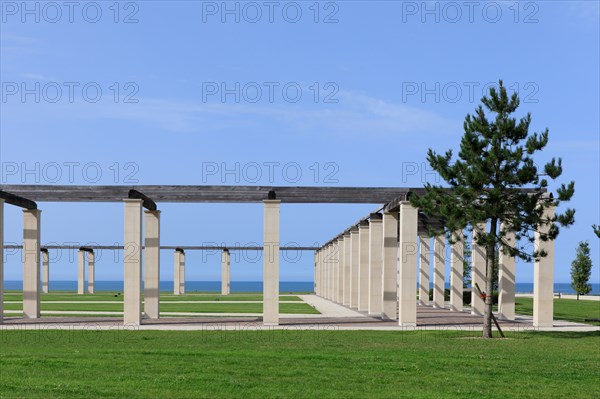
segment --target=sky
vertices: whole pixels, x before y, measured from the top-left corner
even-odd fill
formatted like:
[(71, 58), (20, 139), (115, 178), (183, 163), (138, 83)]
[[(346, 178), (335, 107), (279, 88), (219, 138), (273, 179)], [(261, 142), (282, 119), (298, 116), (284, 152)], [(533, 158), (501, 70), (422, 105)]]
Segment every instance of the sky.
[[(1, 184), (185, 184), (421, 187), (426, 182), (444, 184), (425, 162), (428, 148), (441, 152), (458, 148), (465, 116), (473, 112), (490, 86), (502, 79), (511, 92), (518, 91), (522, 102), (516, 116), (532, 115), (531, 131), (550, 130), (550, 144), (535, 160), (540, 165), (554, 157), (563, 159), (564, 172), (558, 184), (575, 180), (576, 194), (568, 205), (576, 209), (576, 225), (562, 231), (555, 244), (555, 282), (570, 282), (569, 272), (578, 242), (589, 239), (594, 267), (591, 282), (600, 283), (600, 241), (593, 234), (591, 224), (600, 224), (600, 155), (599, 10), (598, 1), (488, 1), (484, 2), (342, 1), (253, 2), (171, 1), (23, 2), (0, 1), (0, 160)], [(262, 241), (262, 204), (160, 204), (163, 245), (251, 245)], [(42, 203), (42, 243), (114, 245), (123, 241), (123, 204)], [(324, 243), (379, 205), (282, 204), (281, 211), (281, 245), (316, 245)], [(220, 280), (220, 254), (188, 252), (187, 280)], [(310, 281), (313, 277), (313, 253), (282, 255), (280, 281)], [(232, 281), (256, 281), (262, 278), (262, 259), (250, 252), (232, 256)], [(122, 254), (101, 253), (97, 262), (96, 280), (122, 280)], [(52, 254), (52, 280), (76, 280), (76, 257), (66, 252)], [(22, 210), (5, 206), (5, 243), (22, 242)], [(6, 250), (5, 280), (22, 279), (20, 254)], [(162, 251), (161, 280), (173, 279), (172, 251)], [(533, 264), (518, 262), (516, 282), (533, 282)]]

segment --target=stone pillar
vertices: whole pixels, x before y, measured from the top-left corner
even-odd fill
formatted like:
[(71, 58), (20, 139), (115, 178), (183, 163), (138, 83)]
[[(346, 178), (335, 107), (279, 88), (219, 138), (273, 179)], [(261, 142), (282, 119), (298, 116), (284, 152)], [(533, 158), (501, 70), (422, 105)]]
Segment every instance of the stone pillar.
[(131, 325), (140, 325), (141, 321), (141, 297), (142, 275), (142, 205), (143, 201), (140, 199), (125, 199), (124, 202), (124, 323)]
[(40, 270), (41, 210), (37, 209), (31, 210), (23, 210), (23, 307), (23, 318), (40, 318)]
[(426, 235), (419, 236), (420, 248), (419, 280), (419, 302), (423, 305), (428, 305), (429, 303), (430, 270), (430, 237)]
[(357, 227), (351, 230), (351, 274), (350, 279), (351, 283), (350, 288), (350, 307), (356, 309), (358, 308), (358, 289), (359, 285), (358, 281), (359, 275), (359, 247), (360, 243), (359, 238), (359, 231)]
[(333, 248), (334, 254), (334, 264), (337, 271), (337, 281), (336, 286), (337, 288), (337, 292), (335, 292), (335, 300), (338, 304), (344, 302), (344, 248), (343, 239), (338, 239), (335, 243)]
[(264, 325), (279, 325), (279, 258), (280, 236), (280, 200), (270, 199), (263, 201), (264, 207), (264, 255), (263, 300), (263, 321)]
[(221, 291), (221, 295), (230, 295), (230, 252), (226, 247), (222, 252), (221, 266), (222, 278)]
[[(498, 314), (498, 318), (506, 320), (515, 320), (515, 279), (516, 265), (515, 258), (500, 250), (499, 257), (499, 269), (498, 273), (499, 283)], [(514, 232), (507, 232), (507, 234), (504, 238), (504, 240), (508, 245), (513, 246), (515, 245), (515, 236)], [(503, 224), (501, 224), (501, 231), (505, 228)]]
[(479, 231), (484, 232), (486, 228), (486, 223), (479, 223), (473, 228), (472, 249), (472, 280), (471, 303), (471, 314), (476, 315), (484, 315), (484, 308), (485, 304), (483, 300), (477, 293), (476, 284), (478, 284), (481, 290), (485, 291), (486, 261), (486, 249), (477, 245), (475, 239)]
[(80, 249), (79, 248), (77, 257), (78, 261), (77, 271), (78, 269), (77, 278), (77, 294), (82, 295), (85, 291), (85, 262), (86, 254), (84, 250)]
[(398, 296), (399, 300), (398, 323), (401, 326), (416, 326), (417, 320), (417, 302), (416, 298), (417, 278), (417, 248), (418, 220), (418, 209), (413, 207), (408, 201), (402, 201), (400, 205), (399, 253), (398, 266)]
[(464, 238), (462, 230), (458, 230), (453, 233), (453, 244), (451, 244), (451, 257), (450, 261), (451, 265), (450, 276), (450, 309), (453, 311), (463, 311), (463, 282), (464, 260)]
[(319, 258), (321, 253), (320, 254), (320, 250), (316, 250), (314, 254), (314, 258), (313, 277), (313, 290), (316, 296), (317, 295), (319, 291), (318, 286), (318, 268), (320, 260)]
[(146, 318), (153, 319), (159, 319), (160, 315), (160, 222), (161, 210), (153, 211), (145, 210), (145, 236), (144, 241), (145, 245), (144, 252), (144, 313)]
[(174, 253), (174, 264), (173, 262), (174, 271), (173, 284), (174, 282), (173, 289), (173, 294), (176, 295), (180, 295), (180, 262), (181, 264), (180, 256), (181, 252), (177, 248)]
[(444, 308), (444, 304), (445, 300), (444, 296), (445, 282), (445, 258), (444, 254), (445, 248), (445, 238), (442, 234), (438, 236), (434, 237), (434, 263), (433, 286), (433, 306), (436, 308)]
[(343, 300), (342, 304), (345, 306), (350, 306), (351, 298), (351, 292), (352, 254), (352, 240), (351, 233), (349, 232), (344, 234), (344, 253), (343, 276)]
[(186, 269), (185, 251), (182, 250), (179, 257), (180, 262), (179, 265), (179, 292), (181, 295), (185, 294), (185, 267)]
[(41, 273), (42, 283), (42, 293), (47, 294), (49, 291), (49, 255), (48, 250), (47, 248), (43, 248), (41, 249), (42, 263), (42, 269)]
[(91, 251), (87, 253), (88, 263), (88, 276), (87, 280), (88, 284), (87, 287), (87, 291), (90, 295), (95, 293), (95, 252)]
[(383, 236), (382, 215), (378, 213), (374, 213), (370, 215), (369, 237), (369, 262), (368, 282), (369, 286), (368, 315), (381, 316), (383, 304), (383, 262), (382, 258), (383, 252)]
[(0, 198), (0, 324), (3, 324), (4, 296), (4, 235), (4, 200)]
[[(334, 285), (333, 277), (335, 270), (335, 263), (332, 262), (334, 261), (330, 256), (330, 260), (324, 262), (324, 286), (325, 292), (324, 297), (330, 301), (333, 297), (334, 290), (333, 283)], [(331, 255), (332, 248), (331, 246), (328, 251)]]
[(398, 301), (397, 284), (397, 270), (398, 248), (398, 221), (399, 217), (397, 212), (392, 213), (383, 213), (383, 252), (382, 256), (383, 260), (383, 305), (382, 318), (389, 320), (397, 320)]
[(369, 291), (369, 221), (363, 221), (359, 227), (359, 268), (358, 275), (358, 311), (364, 312), (368, 311)]
[[(550, 226), (539, 226), (539, 232), (535, 232), (535, 238), (534, 247), (536, 251), (545, 251), (548, 255), (539, 259), (534, 262), (534, 287), (533, 310), (533, 325), (536, 327), (549, 327), (553, 326), (553, 311), (554, 289), (554, 241), (543, 241), (540, 234), (547, 234)], [(553, 206), (545, 210), (543, 218), (548, 220), (554, 217), (555, 211)]]

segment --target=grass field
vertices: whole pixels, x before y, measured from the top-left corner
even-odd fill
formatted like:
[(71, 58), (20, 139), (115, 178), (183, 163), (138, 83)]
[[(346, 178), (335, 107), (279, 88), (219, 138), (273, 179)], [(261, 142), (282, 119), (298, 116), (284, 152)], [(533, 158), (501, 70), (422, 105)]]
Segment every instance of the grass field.
[(462, 337), (464, 333), (436, 332), (281, 331), (274, 330), (234, 332), (122, 331), (72, 331), (42, 330), (38, 331), (2, 331), (0, 355), (0, 397), (63, 398), (117, 397), (122, 398), (224, 398), (235, 397), (258, 398), (333, 398), (337, 397), (354, 398), (462, 398), (471, 397), (504, 398), (600, 398), (600, 337), (600, 333), (529, 333), (509, 334), (509, 339), (488, 341)]
[[(573, 299), (554, 299), (554, 320), (564, 320), (589, 324), (600, 325), (600, 323), (596, 322), (584, 321), (586, 319), (600, 319), (600, 301), (594, 301), (582, 300), (578, 301)], [(515, 300), (515, 310), (517, 314), (528, 315), (533, 315), (533, 298), (516, 297)]]

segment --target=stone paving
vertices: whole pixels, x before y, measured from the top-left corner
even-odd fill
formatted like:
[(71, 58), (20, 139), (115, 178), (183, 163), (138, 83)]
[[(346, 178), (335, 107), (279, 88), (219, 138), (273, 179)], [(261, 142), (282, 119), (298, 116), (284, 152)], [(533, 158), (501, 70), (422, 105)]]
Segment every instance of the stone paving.
[[(170, 312), (161, 313), (164, 317), (158, 320), (145, 319), (140, 326), (124, 326), (121, 317), (93, 317), (97, 312), (89, 312), (90, 316), (64, 317), (44, 317), (40, 319), (26, 319), (18, 317), (5, 317), (2, 329), (91, 329), (162, 330), (245, 330), (298, 329), (315, 330), (376, 330), (405, 331), (423, 330), (454, 331), (481, 331), (482, 317), (471, 315), (469, 310), (458, 312), (426, 306), (417, 306), (417, 326), (398, 326), (396, 321), (385, 320), (356, 311), (324, 299), (315, 295), (299, 295), (305, 302), (317, 308), (322, 314), (314, 315), (282, 314), (279, 326), (263, 326), (261, 314), (221, 314)], [(553, 327), (545, 328), (534, 328), (531, 316), (517, 316), (515, 321), (500, 320), (501, 329), (508, 331), (600, 331), (599, 326), (556, 320)], [(79, 316), (88, 312), (76, 311)]]

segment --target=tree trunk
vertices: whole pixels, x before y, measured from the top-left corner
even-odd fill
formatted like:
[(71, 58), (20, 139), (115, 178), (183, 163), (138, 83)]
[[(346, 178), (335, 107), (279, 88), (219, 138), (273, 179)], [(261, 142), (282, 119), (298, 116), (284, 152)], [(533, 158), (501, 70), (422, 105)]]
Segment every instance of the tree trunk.
[[(484, 318), (483, 329), (483, 338), (492, 338), (492, 316), (493, 294), (493, 272), (496, 248), (494, 240), (489, 240), (486, 247), (486, 257), (485, 296)], [(490, 219), (490, 237), (495, 237), (497, 230), (497, 224), (498, 220), (495, 218)]]
[(577, 300), (579, 300), (579, 293), (577, 293)]

